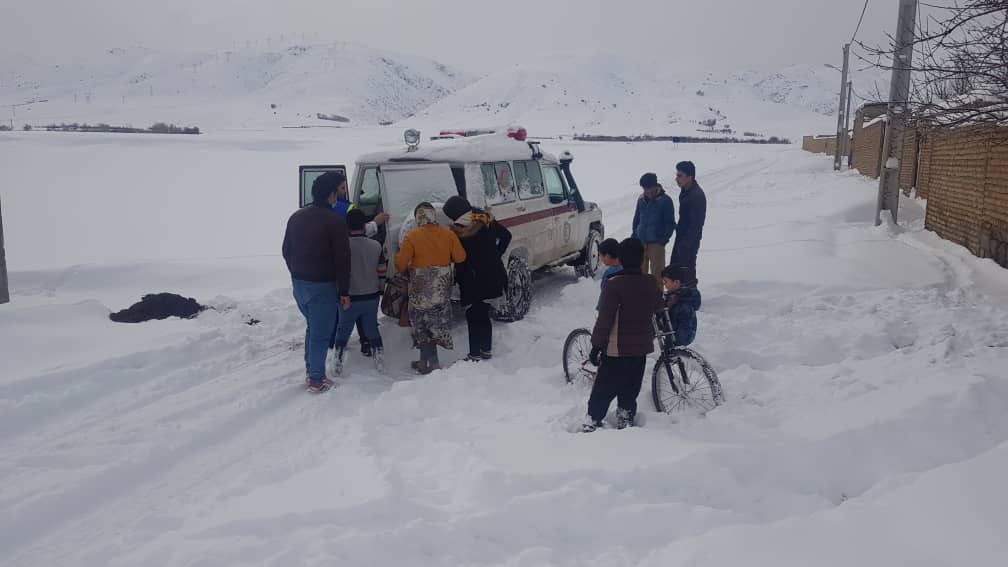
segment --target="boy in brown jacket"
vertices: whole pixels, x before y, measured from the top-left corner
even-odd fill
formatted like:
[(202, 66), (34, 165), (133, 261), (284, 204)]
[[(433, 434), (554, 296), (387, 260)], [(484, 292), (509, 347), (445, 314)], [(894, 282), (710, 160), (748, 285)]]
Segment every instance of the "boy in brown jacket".
[(617, 429), (633, 425), (637, 407), (636, 399), (641, 389), (647, 355), (654, 351), (654, 336), (652, 316), (660, 300), (660, 293), (653, 277), (642, 273), (641, 268), (645, 248), (639, 239), (627, 238), (620, 243), (618, 253), (623, 270), (610, 278), (602, 294), (599, 312), (592, 334), (591, 362), (600, 367), (588, 403), (588, 414), (582, 431), (591, 432), (600, 427), (613, 399), (618, 401)]

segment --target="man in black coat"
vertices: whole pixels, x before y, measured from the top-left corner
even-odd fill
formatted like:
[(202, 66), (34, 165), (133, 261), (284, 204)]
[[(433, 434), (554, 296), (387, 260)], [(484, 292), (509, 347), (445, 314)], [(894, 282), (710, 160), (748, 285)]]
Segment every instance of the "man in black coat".
[(490, 305), (485, 301), (501, 297), (507, 284), (507, 272), (501, 258), (507, 249), (512, 237), (510, 231), (486, 213), (478, 209), (473, 209), (463, 197), (453, 196), (444, 204), (443, 211), (453, 222), (452, 229), (459, 238), (466, 252), (466, 261), (456, 265), (456, 280), (459, 284), (461, 302), (466, 309), (469, 339), (469, 352), (466, 359), (471, 361), (486, 360), (492, 358), (492, 323), (490, 317)]
[(682, 161), (677, 164), (676, 182), (681, 189), (679, 197), (679, 207), (680, 215), (669, 265), (688, 269), (693, 281), (684, 283), (688, 284), (696, 282), (696, 262), (706, 216), (706, 198), (704, 192), (695, 179), (695, 165), (690, 161)]

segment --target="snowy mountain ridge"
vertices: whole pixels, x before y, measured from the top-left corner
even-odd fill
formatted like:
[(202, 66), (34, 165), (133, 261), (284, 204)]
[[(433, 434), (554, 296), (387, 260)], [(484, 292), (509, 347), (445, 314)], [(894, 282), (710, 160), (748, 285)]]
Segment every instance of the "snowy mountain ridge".
[[(86, 121), (145, 126), (157, 121), (193, 124), (207, 129), (389, 124), (417, 115), (418, 124), (462, 126), (523, 122), (548, 135), (569, 133), (706, 135), (797, 136), (810, 131), (831, 130), (840, 73), (826, 66), (793, 65), (775, 69), (722, 72), (683, 70), (674, 62), (648, 62), (610, 53), (577, 51), (548, 54), (480, 78), (428, 59), (350, 44), (340, 43), (324, 45), (292, 45), (267, 49), (255, 47), (210, 51), (182, 52), (140, 48), (112, 49), (57, 64), (42, 64), (21, 53), (0, 59), (0, 99), (11, 105), (32, 100), (46, 100), (16, 109), (12, 125)], [(856, 92), (871, 93), (882, 74), (871, 70), (852, 73)]]
[[(824, 66), (794, 65), (773, 70), (724, 73), (675, 69), (673, 64), (638, 61), (607, 53), (569, 53), (546, 55), (536, 61), (519, 65), (483, 78), (443, 98), (417, 116), (419, 124), (430, 118), (436, 124), (453, 121), (463, 126), (504, 122), (528, 124), (548, 133), (586, 133), (628, 135), (638, 134), (764, 138), (774, 135), (794, 137), (816, 130), (830, 131), (836, 111), (839, 72)], [(878, 75), (869, 71), (852, 75), (859, 92), (869, 92)]]
[(0, 99), (18, 102), (42, 98), (48, 102), (31, 106), (23, 112), (24, 120), (44, 121), (78, 121), (137, 122), (170, 121), (222, 127), (258, 126), (263, 127), (306, 123), (354, 125), (398, 121), (474, 80), (468, 74), (428, 59), (343, 43), (324, 45), (295, 45), (274, 49), (244, 48), (229, 50), (186, 52), (154, 50), (144, 48), (112, 49), (59, 64), (40, 64), (21, 54), (0, 62)]

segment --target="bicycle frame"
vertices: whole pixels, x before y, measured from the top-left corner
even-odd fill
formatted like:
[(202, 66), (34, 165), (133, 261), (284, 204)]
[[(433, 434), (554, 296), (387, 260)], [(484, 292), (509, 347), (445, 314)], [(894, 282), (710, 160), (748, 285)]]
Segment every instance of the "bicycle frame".
[(656, 337), (659, 341), (659, 345), (663, 354), (669, 353), (675, 347), (675, 333), (667, 307), (656, 312), (652, 317), (652, 322)]
[[(660, 354), (658, 362), (665, 364), (672, 388), (677, 393), (681, 392), (679, 387), (672, 378), (677, 375), (672, 372), (671, 364), (676, 364), (685, 386), (690, 384), (685, 367), (681, 359), (675, 352), (675, 334), (667, 308), (657, 311), (652, 317), (652, 323), (656, 338), (658, 340)], [(594, 378), (599, 371), (587, 360), (583, 360), (581, 364), (581, 370)]]
[[(652, 314), (651, 320), (655, 338), (658, 342), (658, 357), (651, 369), (652, 398), (656, 409), (668, 413), (672, 413), (690, 408), (699, 408), (705, 413), (724, 402), (724, 394), (716, 374), (705, 359), (690, 348), (678, 345), (672, 315), (667, 309), (661, 309)], [(600, 369), (591, 364), (589, 352), (592, 348), (590, 339), (592, 332), (585, 328), (578, 328), (571, 331), (564, 342), (563, 353), (563, 371), (568, 384), (596, 383)], [(708, 396), (706, 385), (711, 389)]]
[(674, 353), (675, 345), (675, 331), (667, 308), (663, 308), (655, 313), (652, 318), (652, 322), (662, 355), (658, 360), (665, 364), (671, 387), (678, 394), (680, 389), (673, 379), (675, 375), (672, 371), (671, 364), (675, 363), (678, 367), (684, 384), (689, 385), (689, 381), (685, 367), (680, 358)]

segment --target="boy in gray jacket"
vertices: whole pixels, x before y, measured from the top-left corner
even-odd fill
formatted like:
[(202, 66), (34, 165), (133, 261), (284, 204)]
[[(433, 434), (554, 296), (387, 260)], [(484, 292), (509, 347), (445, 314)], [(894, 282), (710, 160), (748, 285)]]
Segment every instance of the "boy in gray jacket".
[(377, 316), (382, 289), (382, 283), (378, 271), (382, 250), (381, 244), (365, 235), (367, 220), (364, 213), (357, 209), (352, 209), (347, 213), (346, 220), (350, 236), (350, 272), (349, 287), (350, 307), (341, 312), (336, 334), (333, 361), (333, 375), (342, 374), (344, 359), (347, 343), (356, 324), (360, 321), (363, 333), (362, 340), (366, 340), (370, 343), (376, 367), (379, 371), (383, 371), (383, 343), (379, 333)]

